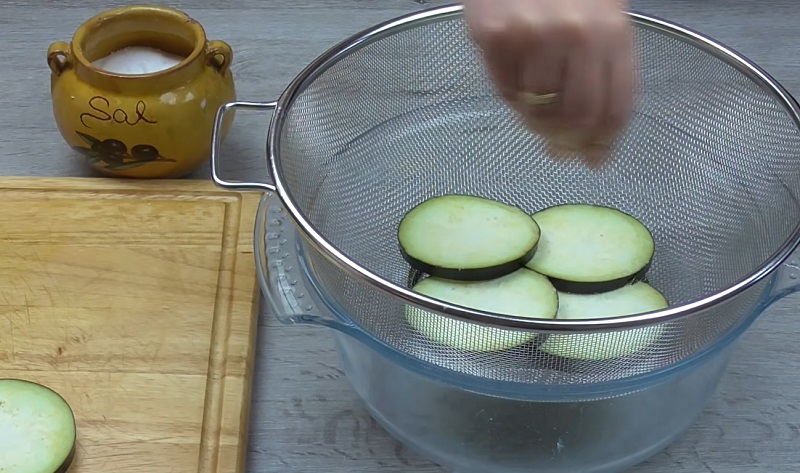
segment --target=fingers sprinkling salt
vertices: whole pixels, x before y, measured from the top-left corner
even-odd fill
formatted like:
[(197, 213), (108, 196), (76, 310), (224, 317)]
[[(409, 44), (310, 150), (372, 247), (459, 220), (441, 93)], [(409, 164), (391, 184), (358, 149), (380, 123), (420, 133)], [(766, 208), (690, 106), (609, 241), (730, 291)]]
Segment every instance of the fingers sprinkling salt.
[(113, 73), (131, 75), (152, 73), (164, 70), (172, 67), (180, 63), (184, 58), (155, 48), (136, 46), (131, 46), (113, 52), (108, 55), (93, 62), (93, 65), (98, 68)]

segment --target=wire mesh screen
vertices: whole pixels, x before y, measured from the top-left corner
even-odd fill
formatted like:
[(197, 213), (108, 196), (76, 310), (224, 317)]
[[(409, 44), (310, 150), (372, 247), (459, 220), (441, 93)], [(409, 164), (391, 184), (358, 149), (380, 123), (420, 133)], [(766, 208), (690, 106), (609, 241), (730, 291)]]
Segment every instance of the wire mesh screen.
[[(408, 286), (410, 269), (399, 252), (396, 233), (401, 217), (412, 207), (430, 196), (452, 193), (474, 194), (499, 200), (531, 212), (564, 202), (596, 203), (616, 207), (640, 219), (653, 232), (657, 251), (647, 278), (674, 306), (723, 289), (747, 276), (789, 238), (800, 217), (797, 195), (800, 185), (800, 133), (790, 114), (771, 92), (727, 62), (664, 31), (637, 25), (636, 38), (640, 84), (635, 114), (606, 168), (595, 172), (574, 161), (555, 161), (546, 153), (541, 138), (529, 132), (510, 108), (497, 97), (481, 58), (459, 15), (450, 15), (397, 30), (348, 53), (305, 85), (285, 112), (277, 158), (283, 184), (305, 218), (334, 246), (365, 268), (394, 283)], [(503, 352), (463, 350), (435, 343), (407, 324), (404, 302), (353, 277), (309, 246), (307, 254), (316, 280), (325, 294), (367, 332), (411, 355), (446, 368), (491, 379), (541, 383), (570, 384), (613, 380), (672, 364), (712, 344), (756, 309), (765, 285), (759, 283), (733, 299), (702, 312), (672, 322), (615, 333), (542, 336)], [(641, 338), (644, 329), (651, 342), (626, 356), (577, 360), (547, 355), (537, 347), (545, 340), (602, 351)], [(493, 337), (514, 336), (498, 329)], [(430, 324), (446, 323), (432, 316)]]

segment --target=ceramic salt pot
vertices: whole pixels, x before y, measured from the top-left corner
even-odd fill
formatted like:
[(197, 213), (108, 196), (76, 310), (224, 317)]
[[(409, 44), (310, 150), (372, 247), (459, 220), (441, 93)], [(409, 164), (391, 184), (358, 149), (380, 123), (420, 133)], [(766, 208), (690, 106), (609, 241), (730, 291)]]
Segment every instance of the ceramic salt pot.
[[(143, 5), (107, 10), (88, 20), (76, 30), (70, 44), (55, 41), (48, 50), (47, 61), (51, 71), (51, 95), (55, 120), (63, 138), (102, 174), (120, 177), (147, 178), (178, 178), (190, 173), (209, 159), (212, 141), (211, 134), (216, 111), (224, 103), (235, 100), (235, 89), (230, 66), (233, 54), (229, 45), (222, 41), (209, 41), (202, 26), (183, 12), (169, 8)], [(231, 125), (232, 115), (223, 126), (222, 137), (226, 135)]]

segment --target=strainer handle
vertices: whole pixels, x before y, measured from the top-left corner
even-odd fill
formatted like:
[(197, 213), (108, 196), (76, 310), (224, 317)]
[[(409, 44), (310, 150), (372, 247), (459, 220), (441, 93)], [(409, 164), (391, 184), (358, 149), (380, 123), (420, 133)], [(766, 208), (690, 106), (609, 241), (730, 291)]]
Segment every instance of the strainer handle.
[(223, 179), (218, 173), (220, 154), (220, 148), (222, 139), (225, 116), (231, 111), (238, 108), (260, 110), (274, 110), (277, 106), (277, 102), (253, 102), (237, 101), (227, 103), (221, 106), (217, 111), (212, 132), (211, 169), (212, 178), (215, 184), (220, 187), (232, 190), (258, 190), (272, 192), (276, 190), (274, 184), (258, 182), (247, 182), (231, 181)]

